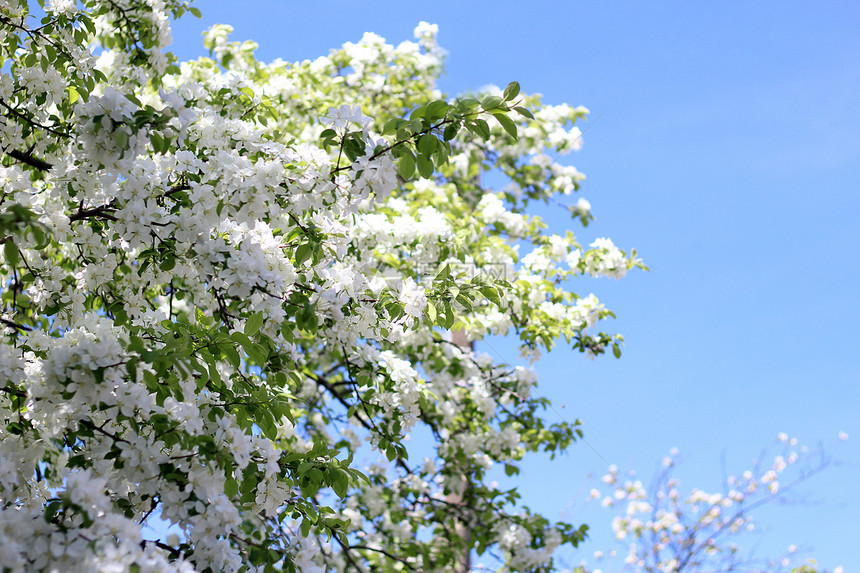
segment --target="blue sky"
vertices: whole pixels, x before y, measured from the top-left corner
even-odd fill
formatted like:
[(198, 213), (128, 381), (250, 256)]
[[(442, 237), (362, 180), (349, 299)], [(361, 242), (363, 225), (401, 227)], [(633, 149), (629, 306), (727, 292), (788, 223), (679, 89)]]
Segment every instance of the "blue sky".
[[(795, 543), (825, 566), (860, 570), (860, 557), (855, 550), (860, 509), (855, 488), (860, 482), (860, 355), (858, 351), (860, 214), (860, 4), (852, 2), (585, 2), (569, 1), (496, 2), (242, 1), (198, 1), (204, 19), (184, 18), (174, 29), (175, 52), (184, 59), (203, 54), (200, 32), (216, 21), (235, 26), (234, 39), (254, 39), (261, 59), (312, 59), (371, 30), (396, 43), (408, 39), (421, 19), (440, 25), (439, 41), (450, 53), (440, 88), (449, 94), (517, 80), (526, 92), (543, 92), (546, 102), (589, 106), (584, 149), (566, 160), (589, 176), (580, 193), (592, 203), (596, 219), (586, 231), (575, 227), (558, 208), (541, 212), (557, 232), (571, 225), (584, 242), (610, 235), (621, 248), (636, 247), (652, 272), (634, 272), (621, 281), (583, 281), (578, 287), (583, 295), (593, 290), (619, 316), (614, 327), (628, 339), (623, 358), (589, 361), (562, 347), (537, 363), (542, 391), (565, 416), (582, 418), (587, 440), (604, 459), (649, 478), (662, 455), (676, 445), (687, 458), (679, 473), (685, 486), (719, 489), (721, 454), (730, 472), (742, 470), (781, 430), (812, 446), (821, 439), (839, 462), (803, 487), (806, 503), (771, 508), (759, 514), (765, 532), (758, 555), (774, 555)], [(527, 504), (556, 516), (561, 508), (592, 525), (591, 539), (571, 562), (610, 546), (609, 514), (580, 508), (590, 473), (603, 473), (606, 463), (583, 443), (550, 464), (541, 458), (529, 464), (519, 480)], [(491, 344), (506, 360), (517, 360), (516, 350), (504, 339)], [(855, 439), (836, 445), (839, 430)]]

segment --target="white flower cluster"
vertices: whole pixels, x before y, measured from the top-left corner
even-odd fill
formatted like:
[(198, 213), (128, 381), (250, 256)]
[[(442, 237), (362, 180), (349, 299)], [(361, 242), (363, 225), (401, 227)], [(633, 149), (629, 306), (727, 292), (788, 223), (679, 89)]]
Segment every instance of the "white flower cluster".
[(539, 549), (534, 549), (530, 547), (533, 537), (527, 529), (518, 523), (511, 523), (501, 522), (495, 527), (499, 540), (499, 546), (509, 554), (507, 565), (511, 570), (532, 570), (549, 565), (552, 554), (561, 543), (561, 536), (558, 530), (550, 529), (542, 532), (545, 545)]
[(624, 277), (632, 264), (626, 257), (614, 244), (611, 239), (605, 238), (598, 238), (590, 246), (600, 254), (589, 258), (586, 265), (590, 273), (595, 276), (604, 276), (617, 279)]
[[(601, 352), (610, 336), (593, 332), (609, 312), (593, 295), (581, 297), (564, 289), (564, 279), (586, 274), (619, 278), (637, 262), (604, 238), (584, 250), (572, 235), (546, 235), (543, 221), (525, 213), (526, 203), (576, 191), (584, 175), (550, 157), (579, 148), (584, 108), (540, 107), (540, 97), (522, 94), (516, 103), (537, 112), (535, 122), (515, 115), (522, 136), (514, 142), (494, 119), (489, 140), (472, 138), (462, 118), (392, 136), (385, 124), (428, 104), (459, 114), (434, 88), (443, 61), (436, 26), (421, 22), (412, 41), (393, 46), (373, 33), (313, 61), (260, 63), (253, 42), (230, 42), (230, 26), (214, 26), (203, 40), (213, 57), (171, 66), (169, 16), (192, 8), (177, 0), (115, 0), (92, 3), (50, 0), (44, 26), (28, 29), (26, 2), (0, 2), (2, 61), (12, 62), (0, 71), (4, 165), (0, 169), (3, 302), (0, 353), (0, 569), (16, 571), (258, 571), (296, 567), (305, 572), (354, 569), (353, 560), (385, 568), (383, 556), (415, 570), (427, 570), (423, 555), (450, 556), (452, 539), (424, 533), (469, 522), (484, 544), (500, 547), (509, 570), (550, 569), (555, 548), (572, 539), (564, 527), (527, 513), (510, 515), (512, 495), (484, 480), (496, 463), (513, 472), (528, 451), (561, 451), (579, 437), (576, 423), (545, 425), (533, 370), (499, 364), (449, 334), (472, 340), (515, 329), (525, 352), (533, 356), (559, 339), (575, 340), (593, 354)], [(425, 463), (413, 468), (407, 456), (411, 431), (428, 432), (436, 442)], [(494, 160), (508, 181), (498, 193), (480, 187), (473, 176)], [(426, 143), (438, 150), (429, 177), (425, 162), (411, 178), (407, 164)], [(392, 464), (355, 469), (366, 443)], [(462, 487), (467, 474), (475, 499), (462, 507), (444, 500)], [(362, 544), (350, 547), (322, 542), (341, 529)], [(168, 522), (170, 534), (154, 540), (147, 528), (156, 517)], [(444, 135), (447, 125), (463, 128), (454, 138)], [(579, 200), (582, 217), (591, 206)]]

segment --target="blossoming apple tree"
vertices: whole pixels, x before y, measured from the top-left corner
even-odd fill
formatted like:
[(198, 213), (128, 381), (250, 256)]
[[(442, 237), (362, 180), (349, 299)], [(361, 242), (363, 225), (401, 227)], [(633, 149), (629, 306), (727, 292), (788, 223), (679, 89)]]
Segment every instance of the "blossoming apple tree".
[[(494, 464), (515, 475), (523, 455), (539, 450), (561, 452), (580, 436), (578, 422), (549, 423), (541, 416), (549, 401), (532, 393), (536, 376), (450, 341), (453, 330), (471, 340), (511, 332), (530, 356), (563, 340), (587, 354), (620, 353), (621, 336), (601, 332), (600, 322), (612, 314), (592, 295), (580, 297), (569, 289), (579, 275), (619, 277), (640, 263), (605, 239), (583, 248), (572, 233), (552, 234), (526, 207), (575, 192), (584, 176), (552, 159), (579, 147), (584, 108), (542, 105), (539, 96), (523, 94), (517, 83), (473, 97), (447, 98), (433, 88), (442, 63), (433, 25), (419, 24), (415, 41), (393, 46), (371, 33), (315, 61), (262, 63), (254, 57), (255, 43), (229, 41), (229, 26), (215, 26), (204, 37), (211, 56), (180, 64), (170, 52), (170, 19), (197, 9), (179, 0), (51, 0), (36, 6), (24, 0), (1, 0), (0, 5), (0, 241), (3, 247), (0, 364), (0, 568), (4, 571), (328, 571), (454, 571), (471, 551), (493, 554), (507, 571), (550, 571), (556, 546), (580, 542), (586, 527), (553, 522), (519, 505), (516, 489), (502, 491), (485, 477)], [(410, 456), (405, 436), (420, 428), (436, 439), (427, 456)], [(507, 181), (496, 190), (483, 187), (480, 174), (490, 169)], [(582, 200), (570, 207), (573, 218), (589, 223), (589, 204)]]

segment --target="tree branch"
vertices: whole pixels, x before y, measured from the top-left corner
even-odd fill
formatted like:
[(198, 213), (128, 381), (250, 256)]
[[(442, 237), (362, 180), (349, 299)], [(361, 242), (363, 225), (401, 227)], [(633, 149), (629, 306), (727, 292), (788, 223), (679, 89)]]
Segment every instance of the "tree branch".
[(18, 150), (10, 150), (6, 152), (8, 156), (37, 169), (44, 171), (48, 171), (53, 168), (53, 164), (47, 162), (32, 155), (32, 154)]
[(0, 323), (10, 328), (26, 332), (31, 330), (31, 328), (24, 325), (19, 324), (11, 320), (3, 318), (0, 318)]
[(376, 552), (386, 556), (403, 564), (411, 570), (416, 570), (413, 565), (403, 558), (394, 555), (385, 550), (364, 545), (352, 545), (345, 548), (347, 549), (364, 550)]
[(100, 218), (113, 221), (117, 221), (116, 217), (115, 217), (109, 213), (117, 210), (109, 204), (107, 205), (103, 205), (89, 209), (79, 209), (79, 211), (69, 216), (70, 222), (82, 220), (93, 217), (96, 218)]

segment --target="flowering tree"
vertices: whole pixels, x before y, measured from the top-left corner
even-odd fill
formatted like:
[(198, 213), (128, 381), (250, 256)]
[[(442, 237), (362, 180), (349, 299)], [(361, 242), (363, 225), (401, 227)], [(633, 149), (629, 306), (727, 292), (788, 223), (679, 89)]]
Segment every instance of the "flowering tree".
[[(777, 438), (779, 452), (768, 462), (768, 450), (763, 451), (753, 468), (725, 478), (722, 493), (710, 493), (695, 487), (684, 496), (680, 491), (680, 481), (674, 476), (679, 452), (675, 448), (663, 459), (662, 469), (647, 489), (632, 471), (624, 477), (613, 464), (601, 481), (610, 491), (591, 490), (590, 500), (599, 500), (602, 506), (617, 513), (611, 523), (616, 537), (625, 547), (624, 551), (595, 552), (594, 559), (607, 569), (646, 573), (675, 573), (704, 571), (725, 572), (730, 571), (816, 573), (815, 563), (796, 566), (797, 546), (790, 546), (784, 556), (768, 559), (757, 559), (742, 550), (741, 541), (745, 534), (756, 529), (753, 512), (761, 506), (787, 500), (786, 494), (811, 477), (826, 468), (831, 462), (821, 446), (814, 450), (798, 445), (797, 440), (781, 432)], [(847, 434), (840, 432), (839, 441), (847, 440)], [(842, 567), (837, 567), (833, 573), (841, 573)], [(602, 569), (593, 569), (591, 573), (600, 573)]]
[[(179, 64), (168, 51), (171, 18), (196, 9), (179, 0), (50, 0), (37, 18), (25, 0), (0, 1), (0, 184), (0, 239), (4, 250), (0, 360), (0, 566), (5, 571), (272, 571), (453, 571), (471, 551), (494, 553), (507, 571), (550, 571), (555, 547), (582, 540), (586, 528), (551, 521), (518, 505), (516, 489), (503, 491), (485, 479), (489, 467), (501, 463), (510, 476), (528, 451), (561, 452), (579, 437), (578, 422), (549, 424), (541, 416), (549, 401), (531, 394), (536, 378), (527, 368), (507, 366), (450, 339), (454, 330), (469, 340), (512, 331), (531, 357), (562, 339), (590, 356), (620, 350), (621, 337), (601, 332), (598, 323), (612, 314), (592, 295), (581, 297), (569, 290), (570, 279), (583, 275), (620, 277), (639, 262), (603, 238), (583, 249), (572, 234), (554, 235), (525, 208), (577, 190), (583, 175), (551, 158), (579, 148), (584, 107), (546, 106), (514, 84), (473, 97), (449, 99), (433, 89), (442, 63), (433, 25), (419, 24), (415, 41), (393, 46), (371, 33), (315, 61), (259, 63), (253, 42), (231, 42), (229, 26), (216, 26), (205, 35), (210, 57)], [(436, 439), (423, 459), (410, 458), (405, 437), (419, 427)], [(482, 187), (480, 173), (492, 169), (508, 182), (496, 191)], [(583, 199), (569, 209), (585, 225), (592, 216)]]

